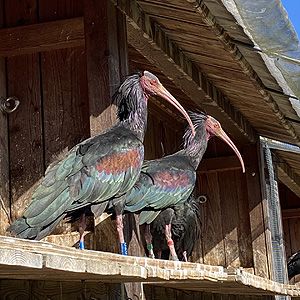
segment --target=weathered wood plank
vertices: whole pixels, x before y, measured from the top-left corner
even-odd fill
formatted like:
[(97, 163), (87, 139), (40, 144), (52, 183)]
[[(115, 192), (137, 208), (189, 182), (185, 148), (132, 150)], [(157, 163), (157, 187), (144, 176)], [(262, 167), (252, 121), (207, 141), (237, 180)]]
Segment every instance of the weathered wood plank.
[(88, 89), (90, 116), (90, 128), (91, 136), (97, 135), (112, 125), (113, 121), (110, 106), (111, 102), (110, 98), (109, 79), (109, 53), (108, 34), (107, 1), (86, 1), (84, 3), (84, 27), (86, 44), (85, 44), (87, 63)]
[[(11, 210), (13, 219), (20, 216), (28, 204), (36, 184), (44, 172), (43, 146), (42, 133), (42, 121), (40, 83), (39, 57), (37, 53), (27, 55), (7, 58), (7, 69), (8, 95), (16, 96), (20, 100), (20, 104), (17, 110), (10, 115), (9, 120), (10, 148), (11, 190)], [(7, 26), (15, 26), (21, 23), (26, 24), (35, 23), (37, 19), (36, 1), (32, 0), (22, 2), (15, 0), (10, 1), (6, 1), (6, 20)]]
[(236, 170), (235, 173), (235, 182), (237, 193), (238, 215), (238, 241), (239, 251), (240, 267), (247, 268), (253, 268), (253, 254), (251, 234), (250, 226), (249, 207), (247, 189), (245, 188), (247, 185), (246, 176), (242, 174), (240, 170)]
[(244, 147), (244, 160), (246, 168), (246, 174), (247, 188), (249, 207), (250, 223), (252, 244), (253, 252), (254, 270), (255, 274), (261, 276), (265, 278), (269, 278), (269, 274), (266, 243), (263, 209), (261, 190), (260, 183), (260, 172), (258, 168), (258, 158), (256, 145), (249, 145)]
[[(9, 155), (8, 132), (8, 118), (6, 114), (0, 111), (0, 183), (1, 181), (0, 188), (0, 234), (4, 235), (6, 232), (5, 230), (9, 224), (9, 220), (5, 210), (10, 214), (10, 206), (9, 169)], [(7, 95), (6, 76), (6, 62), (5, 58), (0, 57), (0, 99), (2, 98), (6, 99)], [(0, 28), (4, 27), (4, 10), (0, 9)], [(4, 0), (0, 0), (0, 8), (4, 7)]]
[(49, 22), (31, 25), (14, 27), (12, 28), (0, 29), (0, 56), (8, 57), (18, 55), (24, 55), (33, 53), (67, 48), (80, 46), (84, 46), (84, 39), (83, 20), (82, 16), (77, 18), (69, 19), (59, 21)]
[[(132, 282), (145, 281), (149, 284), (150, 283), (162, 285), (166, 288), (186, 289), (188, 290), (212, 292), (217, 290), (222, 293), (227, 294), (250, 294), (263, 295), (286, 294), (295, 296), (300, 295), (300, 292), (293, 286), (279, 284), (263, 278), (259, 277), (238, 269), (226, 269), (219, 267), (200, 264), (189, 263), (150, 259), (143, 257), (137, 257), (118, 255), (110, 253), (91, 251), (84, 251), (76, 249), (47, 243), (4, 237), (0, 237), (0, 249), (5, 251), (10, 250), (20, 254), (24, 257), (32, 255), (42, 255), (43, 268), (39, 269), (35, 265), (25, 267), (21, 264), (13, 266), (5, 263), (0, 264), (1, 277), (13, 279), (29, 279), (38, 280), (42, 278), (46, 280), (71, 281), (88, 280), (100, 280), (104, 282)], [(87, 265), (94, 264), (92, 272), (88, 272)], [(111, 263), (111, 267), (105, 268), (100, 267), (106, 265)], [(183, 295), (179, 291), (177, 295)]]
[(201, 253), (193, 254), (193, 258), (197, 255), (201, 259), (203, 256), (203, 262), (206, 264), (217, 265), (225, 266), (225, 247), (222, 232), (222, 223), (221, 208), (218, 179), (218, 175), (215, 171), (214, 173), (202, 174), (197, 174), (196, 195), (206, 195), (208, 199), (205, 203), (201, 205), (200, 213), (202, 225), (201, 229), (202, 233), (202, 244), (203, 254)]
[[(53, 156), (71, 148), (78, 143), (89, 137), (89, 124), (88, 101), (87, 79), (85, 49), (81, 45), (80, 47), (45, 52), (41, 53), (41, 61), (44, 119), (45, 151), (45, 161), (47, 166), (50, 163)], [(46, 1), (41, 1), (39, 8), (40, 21), (45, 22), (54, 21), (63, 16), (66, 18), (72, 18), (80, 13), (79, 1), (64, 1), (64, 5), (60, 8), (62, 1), (51, 1), (51, 4)]]
[(225, 267), (239, 267), (240, 265), (239, 251), (238, 236), (238, 215), (239, 211), (238, 207), (236, 185), (235, 179), (235, 175), (234, 171), (227, 171), (218, 173), (219, 190), (220, 200), (220, 204), (222, 220), (222, 227), (224, 243), (225, 251)]

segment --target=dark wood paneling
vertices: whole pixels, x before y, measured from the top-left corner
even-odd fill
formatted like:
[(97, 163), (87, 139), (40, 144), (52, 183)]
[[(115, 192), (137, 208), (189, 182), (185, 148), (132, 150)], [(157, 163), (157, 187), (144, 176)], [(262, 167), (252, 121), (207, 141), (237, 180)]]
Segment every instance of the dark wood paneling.
[(270, 275), (269, 270), (270, 265), (268, 265), (268, 253), (270, 254), (267, 248), (266, 241), (265, 223), (263, 209), (263, 204), (260, 183), (260, 172), (258, 166), (258, 159), (261, 159), (257, 154), (257, 145), (252, 145), (244, 146), (244, 158), (246, 170), (246, 176), (249, 208), (250, 224), (252, 245), (253, 251), (254, 271), (256, 275), (259, 275), (265, 278), (269, 278)]
[(26, 300), (33, 299), (40, 300), (45, 299), (58, 300), (73, 299), (82, 300), (89, 299), (106, 300), (108, 295), (107, 294), (107, 287), (105, 284), (98, 282), (89, 283), (85, 282), (80, 282), (76, 283), (72, 282), (31, 281), (15, 280), (0, 280), (0, 286), (1, 294), (0, 299), (22, 299)]
[(45, 157), (46, 167), (53, 160), (53, 156), (70, 149), (78, 143), (89, 137), (89, 111), (87, 89), (86, 62), (84, 48), (78, 47), (54, 51), (50, 51), (41, 53), (42, 86), (43, 94), (44, 130), (45, 148)]
[(253, 250), (252, 245), (250, 225), (249, 208), (247, 187), (246, 176), (242, 174), (241, 170), (237, 170), (235, 173), (235, 181), (237, 193), (238, 215), (238, 228), (237, 226), (238, 234), (239, 256), (240, 262), (240, 266), (246, 268), (253, 268)]
[(224, 243), (225, 251), (225, 266), (236, 267), (240, 266), (239, 252), (238, 237), (238, 219), (239, 211), (238, 207), (236, 186), (235, 177), (234, 171), (229, 171), (225, 172), (218, 172), (219, 186), (220, 202), (222, 221), (222, 226)]
[[(11, 203), (12, 217), (15, 218), (21, 215), (29, 202), (31, 194), (35, 187), (36, 182), (40, 179), (44, 171), (42, 128), (42, 119), (40, 87), (40, 79), (39, 54), (34, 54), (7, 58), (7, 69), (8, 95), (19, 97), (20, 104), (17, 110), (9, 116), (10, 152), (11, 182)], [(36, 23), (37, 19), (36, 0), (32, 0), (24, 1), (10, 0), (6, 2), (6, 21), (8, 27)]]
[(93, 137), (112, 125), (113, 121), (111, 116), (111, 112), (109, 107), (111, 103), (109, 85), (109, 68), (108, 59), (109, 53), (108, 36), (107, 13), (107, 5), (106, 1), (86, 1), (84, 3), (84, 28), (85, 32), (87, 64), (88, 83), (88, 87), (90, 110), (90, 130)]
[[(208, 201), (200, 206), (200, 213), (202, 225), (201, 229), (202, 243), (203, 254), (201, 253), (193, 253), (193, 260), (196, 259), (200, 262), (203, 255), (203, 263), (207, 264), (216, 265), (225, 265), (225, 248), (222, 231), (222, 224), (221, 207), (219, 191), (218, 174), (216, 172), (205, 174), (198, 174), (197, 176), (196, 195), (205, 195)], [(200, 243), (199, 239), (197, 242)]]
[[(0, 188), (0, 234), (4, 235), (6, 229), (8, 225), (8, 217), (4, 210), (6, 210), (9, 214), (10, 210), (9, 187), (10, 187), (9, 178), (9, 155), (8, 132), (8, 118), (6, 114), (0, 111), (0, 183), (1, 181)], [(7, 96), (6, 79), (6, 62), (5, 58), (0, 58), (0, 100), (3, 96), (4, 100)], [(2, 9), (4, 6), (4, 0), (0, 0), (0, 28), (4, 27), (4, 10)]]

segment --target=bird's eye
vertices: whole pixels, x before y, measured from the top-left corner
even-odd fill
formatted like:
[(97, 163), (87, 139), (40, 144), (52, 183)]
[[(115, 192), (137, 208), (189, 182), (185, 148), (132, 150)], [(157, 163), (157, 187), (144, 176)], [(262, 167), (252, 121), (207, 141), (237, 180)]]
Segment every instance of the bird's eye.
[(220, 127), (218, 123), (215, 123), (214, 126), (215, 128), (219, 128)]
[(158, 82), (154, 79), (150, 79), (152, 80), (150, 81), (152, 85), (156, 85), (157, 83)]

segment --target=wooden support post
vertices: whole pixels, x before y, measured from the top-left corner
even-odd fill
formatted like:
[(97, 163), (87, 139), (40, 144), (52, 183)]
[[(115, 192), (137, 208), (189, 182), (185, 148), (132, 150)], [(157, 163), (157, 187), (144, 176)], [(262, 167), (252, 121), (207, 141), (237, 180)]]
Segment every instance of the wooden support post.
[(266, 235), (266, 231), (269, 231), (265, 226), (266, 222), (263, 210), (263, 203), (261, 193), (260, 178), (260, 173), (257, 160), (261, 158), (257, 154), (257, 145), (253, 144), (254, 145), (248, 145), (244, 147), (244, 159), (246, 167), (246, 175), (249, 205), (250, 223), (252, 242), (253, 253), (254, 269), (255, 275), (258, 275), (268, 279), (270, 275), (268, 263), (268, 253), (270, 253), (267, 248)]

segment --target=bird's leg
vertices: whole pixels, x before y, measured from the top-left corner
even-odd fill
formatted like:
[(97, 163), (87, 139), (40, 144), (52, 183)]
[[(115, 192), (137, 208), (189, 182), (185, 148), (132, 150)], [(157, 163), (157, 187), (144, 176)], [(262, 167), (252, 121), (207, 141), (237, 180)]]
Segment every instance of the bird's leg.
[(170, 249), (170, 259), (173, 260), (177, 261), (179, 260), (175, 250), (174, 243), (172, 239), (171, 228), (171, 224), (167, 224), (166, 226), (165, 224), (165, 235), (169, 249)]
[(85, 215), (85, 213), (82, 213), (80, 218), (79, 231), (80, 235), (79, 244), (79, 249), (83, 250), (84, 248), (85, 250), (84, 241), (84, 232), (86, 228)]
[(120, 250), (122, 255), (128, 255), (127, 246), (127, 245), (124, 238), (123, 227), (123, 218), (122, 214), (117, 214), (116, 217), (117, 229), (119, 237), (120, 245)]
[(184, 252), (181, 254), (183, 254), (183, 258), (185, 262), (188, 262), (187, 256), (187, 252), (186, 251), (182, 251)]
[(145, 238), (147, 246), (148, 252), (148, 256), (151, 258), (155, 258), (154, 251), (153, 253), (152, 237), (150, 230), (150, 226), (148, 223), (145, 228)]

